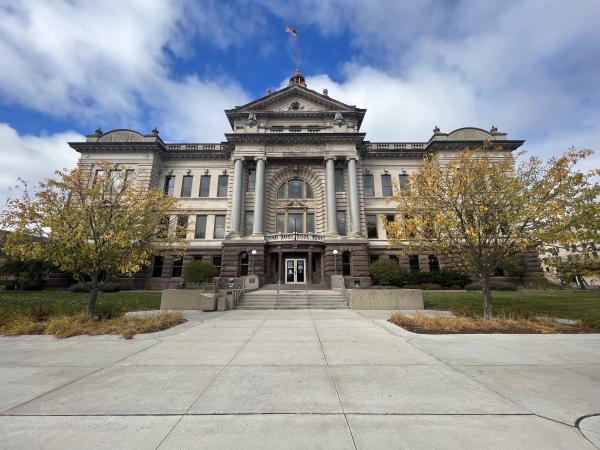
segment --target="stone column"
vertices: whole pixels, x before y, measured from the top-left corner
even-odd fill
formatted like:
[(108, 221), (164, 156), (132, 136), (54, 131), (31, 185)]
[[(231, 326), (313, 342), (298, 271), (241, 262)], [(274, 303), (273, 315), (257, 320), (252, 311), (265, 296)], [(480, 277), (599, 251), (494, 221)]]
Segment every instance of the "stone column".
[(308, 258), (307, 265), (308, 269), (307, 274), (307, 280), (306, 280), (308, 284), (312, 284), (312, 273), (313, 269), (312, 264), (312, 248), (309, 248), (308, 253)]
[(266, 157), (255, 157), (256, 165), (255, 182), (254, 205), (254, 211), (253, 234), (256, 235), (260, 235), (264, 234), (264, 221), (265, 199), (265, 165)]
[(335, 156), (325, 156), (326, 166), (326, 207), (327, 229), (327, 234), (332, 235), (337, 235), (336, 208), (335, 176)]
[(358, 195), (358, 186), (356, 162), (357, 158), (358, 157), (352, 156), (347, 158), (347, 165), (349, 189), (348, 196), (348, 201), (350, 220), (350, 234), (355, 236), (360, 235), (360, 221)]
[(241, 213), (242, 205), (243, 183), (243, 158), (236, 158), (234, 164), (234, 171), (233, 192), (231, 208), (231, 234), (236, 235), (240, 235)]

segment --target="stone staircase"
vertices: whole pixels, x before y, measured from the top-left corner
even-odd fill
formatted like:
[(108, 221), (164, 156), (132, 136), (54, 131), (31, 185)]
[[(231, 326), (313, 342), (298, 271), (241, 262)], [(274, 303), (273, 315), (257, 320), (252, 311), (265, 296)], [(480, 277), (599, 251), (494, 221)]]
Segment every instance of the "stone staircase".
[(277, 290), (261, 289), (256, 291), (246, 293), (240, 300), (237, 309), (342, 309), (347, 309), (346, 299), (342, 293), (330, 290), (315, 290), (306, 292), (305, 290), (281, 290), (277, 299)]

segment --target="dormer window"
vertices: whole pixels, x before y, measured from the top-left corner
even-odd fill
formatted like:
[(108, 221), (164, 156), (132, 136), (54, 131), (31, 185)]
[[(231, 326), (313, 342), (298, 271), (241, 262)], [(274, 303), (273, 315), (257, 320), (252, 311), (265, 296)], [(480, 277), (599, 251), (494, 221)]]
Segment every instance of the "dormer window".
[(300, 106), (299, 102), (295, 101), (291, 103), (290, 108), (293, 111), (298, 111), (300, 110)]

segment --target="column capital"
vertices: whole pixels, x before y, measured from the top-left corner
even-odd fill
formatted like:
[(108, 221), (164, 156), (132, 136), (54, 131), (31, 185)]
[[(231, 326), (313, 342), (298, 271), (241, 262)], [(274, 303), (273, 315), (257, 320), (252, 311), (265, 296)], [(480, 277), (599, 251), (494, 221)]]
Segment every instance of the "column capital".
[(348, 161), (353, 160), (358, 161), (358, 156), (354, 155), (350, 156), (346, 156), (346, 160)]
[(242, 156), (234, 156), (232, 159), (232, 160), (234, 163), (238, 161), (238, 160), (243, 162), (244, 161), (244, 157)]
[(324, 159), (325, 161), (332, 160), (334, 161), (338, 158), (335, 156), (327, 155), (329, 156), (325, 156)]
[(258, 156), (253, 159), (256, 161), (260, 161), (258, 160), (266, 161), (267, 159), (267, 157), (265, 156)]

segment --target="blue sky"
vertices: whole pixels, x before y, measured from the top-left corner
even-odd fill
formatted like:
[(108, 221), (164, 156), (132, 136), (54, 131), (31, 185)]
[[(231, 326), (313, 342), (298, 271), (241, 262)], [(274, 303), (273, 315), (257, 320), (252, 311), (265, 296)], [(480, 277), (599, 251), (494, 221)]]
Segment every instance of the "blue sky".
[[(219, 142), (229, 127), (222, 110), (262, 96), (267, 88), (281, 88), (295, 69), (291, 39), (284, 32), (286, 23), (298, 28), (301, 50), (301, 68), (312, 90), (328, 89), (331, 97), (368, 109), (363, 129), (371, 141), (427, 141), (435, 124), (447, 132), (466, 125), (489, 129), (493, 124), (514, 139), (527, 139), (526, 149), (547, 158), (571, 147), (599, 149), (600, 142), (600, 29), (597, 25), (600, 3), (596, 0), (484, 0), (467, 0), (403, 2), (396, 0), (347, 1), (340, 0), (268, 1), (105, 0), (69, 1), (24, 0), (19, 2), (0, 0), (0, 194), (1, 201), (18, 175), (33, 182), (50, 175), (55, 169), (74, 166), (78, 155), (65, 144), (96, 129), (133, 128), (146, 133), (157, 125), (164, 140), (184, 142)], [(584, 163), (589, 167), (600, 166), (598, 155)]]

